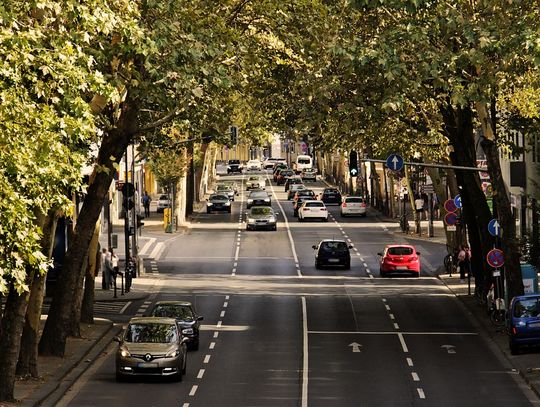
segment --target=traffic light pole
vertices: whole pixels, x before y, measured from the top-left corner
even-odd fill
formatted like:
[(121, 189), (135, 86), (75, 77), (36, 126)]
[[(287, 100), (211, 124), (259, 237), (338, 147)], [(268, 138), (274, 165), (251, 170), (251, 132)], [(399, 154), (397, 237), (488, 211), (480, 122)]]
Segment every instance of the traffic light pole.
[[(130, 259), (130, 250), (129, 227), (129, 215), (130, 209), (126, 206), (124, 209), (125, 216), (124, 223), (125, 245), (125, 264), (126, 270)], [(129, 146), (127, 146), (125, 152), (125, 185), (127, 185), (129, 180), (128, 179), (129, 166), (128, 165), (128, 150)], [(123, 195), (123, 200), (127, 199)]]

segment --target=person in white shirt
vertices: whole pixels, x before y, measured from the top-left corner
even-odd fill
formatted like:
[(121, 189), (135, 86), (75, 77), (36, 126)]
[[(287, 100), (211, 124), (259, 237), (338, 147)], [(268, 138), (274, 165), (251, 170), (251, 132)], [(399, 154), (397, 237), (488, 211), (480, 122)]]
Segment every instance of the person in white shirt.
[(424, 201), (420, 195), (417, 195), (415, 201), (414, 200), (416, 212), (418, 215), (419, 220), (422, 220), (422, 215), (424, 212)]

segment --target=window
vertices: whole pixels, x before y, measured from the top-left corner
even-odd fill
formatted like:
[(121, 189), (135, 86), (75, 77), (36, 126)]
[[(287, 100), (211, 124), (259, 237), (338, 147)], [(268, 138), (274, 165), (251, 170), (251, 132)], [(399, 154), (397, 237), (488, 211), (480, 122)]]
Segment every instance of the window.
[(126, 342), (143, 343), (171, 343), (177, 341), (177, 331), (175, 325), (154, 323), (143, 323), (141, 324), (130, 324), (127, 329), (125, 338)]
[(514, 307), (514, 317), (520, 318), (535, 317), (539, 316), (540, 310), (540, 303), (538, 299), (530, 299), (526, 300), (517, 301)]
[(163, 317), (176, 318), (186, 320), (193, 320), (193, 315), (191, 311), (188, 307), (171, 304), (163, 304), (158, 306), (157, 306), (153, 312), (153, 316), (159, 317)]
[(391, 255), (403, 256), (404, 255), (409, 255), (413, 254), (413, 249), (408, 247), (393, 247), (388, 249), (388, 254)]
[(321, 243), (321, 251), (326, 252), (346, 252), (348, 251), (348, 247), (345, 242), (325, 242)]

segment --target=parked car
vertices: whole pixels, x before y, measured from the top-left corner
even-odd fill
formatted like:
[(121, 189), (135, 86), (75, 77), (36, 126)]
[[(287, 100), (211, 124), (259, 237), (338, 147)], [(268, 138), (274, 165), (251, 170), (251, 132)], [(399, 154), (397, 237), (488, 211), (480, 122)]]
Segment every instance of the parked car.
[(285, 182), (287, 177), (291, 177), (294, 175), (294, 171), (292, 170), (287, 170), (280, 170), (276, 180), (277, 185), (283, 185)]
[(296, 184), (303, 184), (303, 182), (301, 178), (296, 176), (291, 176), (293, 177), (286, 177), (284, 184), (285, 191), (286, 193), (289, 189), (291, 185)]
[(298, 211), (298, 217), (299, 221), (303, 221), (307, 219), (320, 219), (323, 221), (328, 221), (328, 212), (324, 202), (317, 200), (305, 200), (302, 204)]
[(317, 170), (313, 168), (304, 168), (301, 173), (300, 176), (301, 177), (303, 181), (316, 181), (317, 177)]
[(342, 199), (342, 205), (341, 203), (340, 213), (342, 217), (359, 215), (363, 217), (367, 217), (367, 207), (364, 198), (360, 197), (351, 196), (347, 196)]
[(231, 202), (227, 195), (217, 193), (215, 194), (211, 194), (207, 200), (207, 213), (209, 214), (215, 211), (223, 211), (231, 213)]
[(235, 192), (232, 186), (228, 184), (225, 184), (221, 183), (216, 185), (216, 189), (215, 192), (221, 194), (225, 194), (230, 199), (228, 200), (234, 201), (235, 199)]
[(164, 212), (164, 209), (167, 208), (171, 207), (171, 201), (168, 195), (160, 195), (157, 201), (157, 207), (156, 211), (157, 213), (161, 213)]
[(262, 164), (260, 160), (254, 159), (248, 161), (245, 167), (247, 171), (261, 171), (262, 169)]
[(321, 200), (326, 204), (335, 204), (340, 205), (342, 201), (342, 197), (341, 194), (338, 189), (334, 188), (325, 188), (322, 193), (321, 196)]
[(182, 381), (182, 376), (186, 373), (187, 361), (187, 337), (183, 337), (175, 319), (171, 318), (141, 317), (135, 317), (130, 320), (122, 336), (118, 336), (113, 339), (120, 344), (116, 352), (115, 369), (117, 382), (129, 377), (144, 376), (174, 377), (178, 381)]
[(246, 223), (246, 230), (269, 229), (273, 230), (277, 230), (277, 215), (271, 207), (265, 206), (254, 206), (247, 212)]
[(198, 350), (200, 341), (199, 336), (200, 327), (203, 316), (198, 316), (191, 302), (183, 301), (158, 301), (152, 311), (151, 315), (155, 317), (164, 317), (173, 318), (178, 322), (181, 327), (181, 332), (183, 337), (188, 338), (187, 344), (188, 350)]
[(311, 247), (316, 250), (315, 259), (315, 268), (319, 269), (325, 266), (343, 266), (346, 270), (350, 270), (351, 266), (351, 259), (350, 250), (353, 246), (347, 244), (344, 240), (334, 239), (324, 239), (317, 245)]
[(241, 160), (229, 160), (227, 166), (227, 172), (228, 174), (233, 173), (242, 173), (242, 169), (243, 167), (240, 161)]
[(265, 191), (262, 191), (259, 190), (255, 191), (251, 191), (248, 197), (247, 202), (247, 209), (249, 209), (253, 206), (271, 206), (271, 198), (269, 194)]
[(265, 178), (261, 176), (255, 175), (248, 177), (246, 181), (246, 190), (257, 189), (265, 189), (266, 183)]
[(297, 191), (305, 189), (307, 189), (305, 185), (303, 184), (296, 183), (291, 185), (288, 191), (287, 199), (291, 201), (294, 197)]
[(390, 274), (411, 274), (415, 277), (419, 277), (420, 273), (420, 258), (419, 260), (420, 253), (416, 251), (415, 247), (411, 245), (387, 245), (383, 252), (378, 253), (380, 257), (380, 276), (384, 277)]
[(509, 347), (512, 354), (517, 354), (523, 347), (527, 347), (540, 345), (540, 294), (528, 294), (514, 297), (509, 306), (507, 317), (507, 330), (509, 341)]

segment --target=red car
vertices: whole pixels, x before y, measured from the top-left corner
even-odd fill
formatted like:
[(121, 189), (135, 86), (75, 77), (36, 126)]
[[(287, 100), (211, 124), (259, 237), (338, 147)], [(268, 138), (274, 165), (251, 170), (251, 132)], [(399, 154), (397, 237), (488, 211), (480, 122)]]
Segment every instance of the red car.
[(391, 273), (399, 274), (404, 273), (411, 274), (415, 277), (419, 277), (420, 273), (420, 261), (419, 257), (420, 253), (416, 251), (415, 247), (411, 245), (387, 245), (382, 253), (377, 254), (381, 256), (380, 263), (380, 276), (384, 277)]

